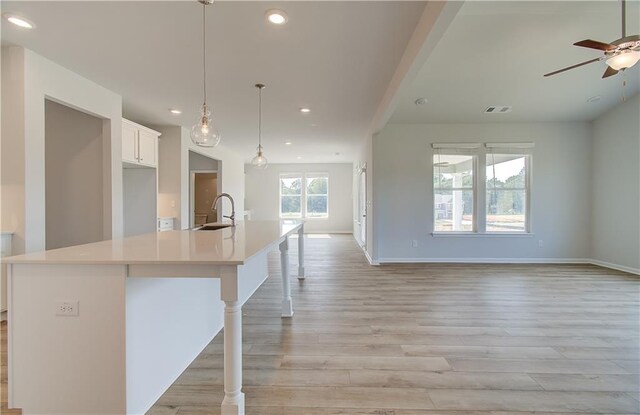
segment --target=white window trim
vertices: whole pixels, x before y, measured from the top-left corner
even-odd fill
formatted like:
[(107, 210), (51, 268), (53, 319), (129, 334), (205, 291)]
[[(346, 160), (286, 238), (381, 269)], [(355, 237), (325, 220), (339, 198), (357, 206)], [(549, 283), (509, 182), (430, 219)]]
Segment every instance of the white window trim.
[[(300, 219), (304, 217), (303, 203), (304, 201), (304, 175), (301, 173), (281, 173), (278, 178), (279, 196), (278, 202), (279, 204), (278, 211), (279, 209), (279, 219)], [(282, 200), (283, 196), (297, 196), (299, 195), (283, 195), (282, 190), (282, 178), (301, 179), (301, 192), (299, 196), (300, 197), (300, 206), (301, 208), (299, 216), (283, 216), (282, 211)]]
[[(302, 219), (314, 221), (317, 220), (327, 220), (329, 217), (329, 193), (330, 189), (329, 176), (329, 172), (319, 172), (291, 173), (287, 172), (285, 173), (280, 173), (278, 181), (279, 191), (279, 204), (278, 208), (279, 212), (279, 218), (283, 220), (290, 219)], [(307, 178), (319, 178), (317, 177), (327, 178), (327, 191), (326, 195), (327, 201), (327, 211), (326, 215), (320, 216), (308, 216), (307, 207), (307, 183)], [(301, 211), (299, 216), (282, 216), (282, 196), (297, 196), (299, 195), (282, 195), (282, 184), (281, 182), (283, 178), (288, 178), (301, 179), (301, 192), (299, 196), (301, 200), (300, 205)], [(325, 196), (325, 194), (314, 194), (313, 196)]]
[[(485, 226), (483, 234), (488, 235), (532, 235), (531, 224), (531, 169), (532, 165), (531, 160), (532, 156), (530, 151), (522, 150), (524, 149), (533, 147), (503, 147), (495, 146), (496, 151), (485, 152), (484, 161), (484, 171), (486, 176), (486, 156), (491, 153), (506, 154), (511, 154), (525, 157), (525, 188), (511, 188), (499, 189), (502, 190), (525, 190), (525, 229), (521, 231), (498, 232), (494, 231), (486, 231), (486, 202), (484, 209)], [(485, 198), (488, 191), (486, 185), (486, 177), (485, 178), (485, 190), (484, 188)], [(523, 145), (528, 145), (532, 143), (523, 143)]]
[(472, 230), (468, 231), (435, 231), (435, 201), (434, 199), (436, 186), (432, 184), (432, 207), (433, 211), (432, 220), (432, 225), (433, 233), (439, 234), (442, 233), (447, 234), (472, 235), (478, 233), (478, 217), (476, 213), (478, 206), (478, 178), (476, 172), (478, 169), (478, 153), (475, 149), (480, 148), (481, 143), (458, 143), (456, 144), (451, 144), (447, 147), (443, 144), (431, 144), (434, 149), (432, 156), (432, 175), (434, 170), (433, 161), (434, 157), (437, 153), (448, 155), (466, 155), (472, 157), (472, 169), (473, 183), (472, 188), (454, 188), (446, 190), (472, 190), (472, 207), (473, 211), (472, 218)]
[[(329, 218), (329, 190), (330, 192), (329, 174), (326, 172), (307, 172), (304, 176), (304, 214), (304, 218), (308, 220), (325, 220)], [(326, 178), (327, 182), (327, 194), (312, 194), (311, 196), (326, 196), (327, 200), (327, 211), (325, 215), (321, 216), (308, 216), (307, 207), (307, 202), (309, 195), (307, 192), (307, 179), (312, 178)]]
[[(433, 212), (431, 219), (432, 227), (431, 236), (436, 237), (444, 236), (461, 237), (473, 236), (504, 237), (533, 236), (532, 223), (531, 197), (532, 179), (532, 150), (534, 146), (533, 142), (509, 143), (462, 143), (432, 143), (431, 166), (432, 175), (431, 186), (431, 208)], [(486, 231), (486, 219), (487, 215), (486, 204), (487, 187), (486, 182), (486, 156), (492, 152), (500, 154), (511, 154), (525, 156), (526, 181), (525, 196), (526, 200), (525, 207), (525, 230), (505, 232)], [(434, 156), (439, 153), (444, 154), (474, 155), (473, 164), (473, 231), (435, 231), (435, 202), (434, 197), (436, 188), (433, 182), (434, 168), (433, 164)]]

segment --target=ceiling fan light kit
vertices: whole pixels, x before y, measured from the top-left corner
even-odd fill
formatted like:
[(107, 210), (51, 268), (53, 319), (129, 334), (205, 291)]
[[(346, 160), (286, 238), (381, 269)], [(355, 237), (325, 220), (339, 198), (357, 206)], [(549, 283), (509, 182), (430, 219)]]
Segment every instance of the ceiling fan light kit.
[(626, 36), (626, 4), (625, 0), (621, 0), (622, 37), (610, 43), (601, 42), (588, 39), (574, 43), (574, 45), (587, 48), (599, 50), (603, 52), (603, 56), (561, 69), (544, 75), (546, 77), (561, 73), (569, 70), (595, 62), (604, 60), (608, 66), (603, 74), (602, 78), (607, 78), (633, 66), (640, 60), (640, 35)]
[(607, 59), (606, 62), (611, 68), (617, 71), (623, 70), (633, 66), (640, 60), (640, 51), (632, 50), (625, 50)]

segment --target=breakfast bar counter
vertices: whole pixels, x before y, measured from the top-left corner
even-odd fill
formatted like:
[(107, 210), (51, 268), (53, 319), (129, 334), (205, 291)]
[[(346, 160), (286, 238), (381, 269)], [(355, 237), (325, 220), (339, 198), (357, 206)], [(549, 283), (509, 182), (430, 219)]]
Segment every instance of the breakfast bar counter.
[(298, 279), (304, 279), (304, 252), (303, 221), (247, 221), (216, 229), (160, 232), (5, 258), (8, 265), (9, 319), (8, 333), (9, 361), (9, 407), (22, 408), (24, 414), (38, 413), (57, 414), (141, 414), (147, 410), (224, 326), (224, 399), (222, 403), (222, 414), (244, 414), (244, 396), (242, 392), (242, 306), (268, 277), (267, 252), (278, 248), (280, 252), (283, 288), (282, 317), (293, 317), (293, 307), (290, 293), (288, 252), (289, 236), (298, 234)]

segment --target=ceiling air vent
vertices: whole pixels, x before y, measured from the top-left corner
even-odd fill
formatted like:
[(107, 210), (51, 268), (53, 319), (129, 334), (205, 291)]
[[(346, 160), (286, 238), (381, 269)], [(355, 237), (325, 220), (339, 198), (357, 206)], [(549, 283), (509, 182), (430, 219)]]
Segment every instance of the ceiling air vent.
[(511, 106), (490, 106), (485, 109), (485, 113), (506, 113), (511, 112), (512, 108)]

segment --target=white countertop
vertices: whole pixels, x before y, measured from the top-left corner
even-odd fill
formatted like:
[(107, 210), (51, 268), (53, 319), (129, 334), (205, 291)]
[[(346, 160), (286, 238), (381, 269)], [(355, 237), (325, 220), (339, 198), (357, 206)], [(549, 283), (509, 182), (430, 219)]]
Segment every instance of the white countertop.
[(4, 258), (2, 262), (11, 263), (74, 264), (202, 264), (229, 265), (239, 265), (287, 235), (296, 232), (303, 223), (302, 221), (288, 220), (284, 221), (237, 221), (236, 226), (213, 231), (201, 231), (193, 230), (158, 232), (64, 248)]

